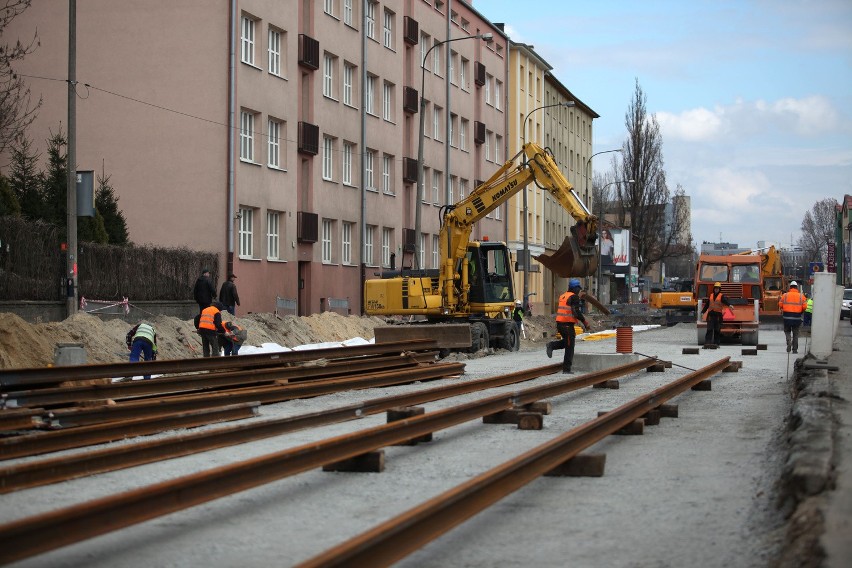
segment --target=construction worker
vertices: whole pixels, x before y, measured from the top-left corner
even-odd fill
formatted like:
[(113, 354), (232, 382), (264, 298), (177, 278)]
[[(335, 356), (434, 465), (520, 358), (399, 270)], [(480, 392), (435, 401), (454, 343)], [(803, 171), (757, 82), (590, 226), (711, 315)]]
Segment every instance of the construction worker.
[(524, 325), (523, 321), (524, 315), (524, 311), (522, 305), (522, 301), (519, 299), (515, 299), (515, 306), (512, 314), (512, 318), (517, 324), (523, 338), (526, 338)]
[(560, 296), (558, 306), (556, 318), (556, 327), (562, 339), (547, 342), (546, 351), (548, 358), (552, 357), (553, 351), (557, 349), (565, 349), (563, 361), (563, 374), (574, 374), (571, 370), (575, 348), (575, 323), (581, 323), (585, 331), (589, 331), (590, 327), (580, 310), (580, 297), (581, 285), (579, 279), (573, 278), (569, 281), (569, 289)]
[(195, 317), (195, 326), (202, 339), (203, 357), (220, 356), (219, 342), (218, 339), (219, 334), (225, 334), (229, 331), (224, 327), (221, 314), (221, 310), (225, 308), (220, 302), (214, 301), (211, 305), (203, 309), (201, 313)]
[(238, 355), (240, 347), (247, 337), (247, 331), (236, 323), (231, 321), (226, 321), (222, 323), (228, 331), (220, 337), (220, 342), (223, 348), (224, 356), (234, 356)]
[[(126, 335), (126, 344), (130, 352), (129, 362), (150, 361), (155, 360), (157, 355), (157, 337), (156, 332), (153, 326), (143, 321), (132, 328)], [(149, 379), (151, 375), (145, 375), (144, 378)]]
[(715, 282), (713, 289), (709, 296), (707, 301), (702, 308), (701, 314), (707, 313), (706, 317), (707, 327), (705, 337), (705, 345), (712, 345), (719, 346), (721, 338), (721, 327), (723, 319), (723, 314), (725, 307), (732, 308), (732, 305), (725, 295), (721, 292), (721, 282)]
[(240, 301), (235, 282), (234, 281), (237, 277), (234, 273), (230, 273), (227, 280), (221, 285), (219, 296), (219, 300), (226, 308), (231, 315), (235, 315), (235, 307), (240, 305)]
[(807, 327), (811, 327), (812, 320), (813, 304), (813, 293), (809, 296), (805, 294), (807, 300), (803, 318), (803, 326)]
[(787, 352), (798, 353), (798, 340), (802, 314), (805, 310), (807, 303), (805, 297), (798, 289), (798, 285), (796, 281), (792, 281), (787, 292), (781, 295), (779, 303), (779, 307), (782, 312), (784, 327), (784, 332), (786, 340)]

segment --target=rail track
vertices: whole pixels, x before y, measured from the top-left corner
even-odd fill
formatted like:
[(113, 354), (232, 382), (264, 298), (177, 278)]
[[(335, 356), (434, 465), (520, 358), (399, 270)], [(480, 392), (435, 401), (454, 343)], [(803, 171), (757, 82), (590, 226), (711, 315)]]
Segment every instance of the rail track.
[[(0, 526), (0, 540), (16, 545), (0, 549), (0, 562), (6, 563), (26, 558), (308, 470), (337, 464), (374, 453), (389, 445), (407, 443), (458, 424), (524, 410), (527, 417), (542, 413), (529, 412), (530, 406), (563, 393), (607, 382), (659, 364), (656, 359), (648, 358), (630, 364), (502, 394), (496, 394), (434, 412), (404, 414), (405, 418), (345, 435), (270, 454), (20, 520)], [(558, 372), (560, 365), (549, 365), (518, 373), (447, 385), (304, 415), (265, 421), (254, 419), (234, 426), (133, 444), (123, 448), (107, 448), (0, 468), (0, 486), (3, 493), (84, 475), (128, 467), (343, 420), (350, 420), (376, 413), (409, 408), (417, 404), (535, 379)], [(425, 544), (423, 535), (435, 534), (434, 523), (447, 524), (448, 530), (476, 512), (469, 503), (492, 503), (506, 494), (507, 488), (517, 488), (561, 464), (597, 440), (650, 413), (672, 397), (733, 364), (726, 357), (639, 399), (569, 432), (541, 448), (537, 448), (480, 477), (506, 479), (494, 485), (471, 488), (453, 490), (451, 501), (466, 503), (449, 508), (445, 505), (429, 504), (429, 518), (412, 525), (412, 518), (404, 514), (397, 527), (382, 527), (379, 533), (390, 531), (415, 544), (407, 548), (375, 540), (376, 534), (339, 546), (305, 565), (382, 565)]]

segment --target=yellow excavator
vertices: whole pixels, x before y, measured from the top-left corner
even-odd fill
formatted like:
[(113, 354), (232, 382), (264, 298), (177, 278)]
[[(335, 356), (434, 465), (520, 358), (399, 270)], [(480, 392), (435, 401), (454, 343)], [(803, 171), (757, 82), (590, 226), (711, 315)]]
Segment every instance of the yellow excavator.
[[(533, 182), (550, 193), (572, 216), (576, 222), (560, 248), (552, 254), (538, 255), (535, 259), (562, 278), (595, 275), (598, 260), (597, 239), (597, 221), (561, 172), (549, 151), (533, 143), (526, 143), (520, 152), (510, 159), (486, 181), (457, 203), (443, 207), (439, 241), (441, 262), (438, 269), (408, 269), (383, 271), (380, 278), (365, 281), (364, 311), (369, 315), (422, 317), (420, 323), (470, 323), (471, 351), (490, 346), (512, 350), (519, 348), (519, 330), (511, 315), (515, 299), (509, 251), (505, 243), (490, 241), (469, 241), (474, 224)], [(434, 328), (428, 335), (433, 337), (441, 335)]]
[(779, 304), (781, 295), (788, 287), (781, 260), (781, 253), (772, 245), (766, 248), (755, 249), (737, 254), (742, 255), (760, 255), (760, 268), (762, 277), (763, 295), (760, 305), (760, 316), (780, 316), (781, 312)]

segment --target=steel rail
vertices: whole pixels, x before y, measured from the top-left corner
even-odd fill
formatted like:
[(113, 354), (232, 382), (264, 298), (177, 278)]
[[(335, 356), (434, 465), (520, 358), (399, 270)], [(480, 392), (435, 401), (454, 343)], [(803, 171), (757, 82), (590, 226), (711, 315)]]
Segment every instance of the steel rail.
[[(159, 433), (178, 428), (190, 428), (220, 422), (244, 419), (256, 416), (260, 403), (255, 401), (194, 410), (176, 413), (166, 412), (148, 417), (80, 427), (51, 432), (28, 434), (2, 440), (3, 444), (0, 448), (0, 460), (6, 460), (37, 455)], [(0, 486), (4, 485), (4, 479), (0, 478)]]
[(627, 369), (639, 370), (654, 365), (654, 359), (644, 359), (624, 366), (600, 371), (582, 377), (561, 380), (553, 384), (496, 395), (453, 407), (369, 428), (356, 433), (338, 436), (144, 487), (0, 525), (0, 542), (14, 542), (15, 546), (0, 547), (0, 563), (8, 563), (136, 524), (338, 461), (427, 434), (546, 397), (574, 390), (627, 373)]
[[(55, 410), (48, 413), (45, 419), (55, 426), (79, 428), (101, 424), (107, 427), (110, 422), (131, 420), (137, 418), (149, 418), (161, 415), (249, 402), (266, 403), (277, 402), (304, 397), (309, 397), (349, 390), (400, 384), (420, 380), (432, 380), (462, 373), (465, 367), (463, 363), (443, 363), (420, 368), (396, 370), (368, 375), (357, 375), (343, 379), (323, 379), (312, 382), (292, 383), (263, 388), (243, 389), (201, 395), (181, 396), (126, 402), (118, 405)], [(40, 447), (32, 441), (38, 439), (48, 439), (51, 435), (61, 439), (61, 432), (39, 433), (26, 440), (27, 436), (0, 438), (0, 457), (5, 457), (8, 452), (17, 452), (20, 458), (23, 450), (35, 451)], [(8, 448), (20, 448), (15, 451)]]
[(129, 362), (71, 366), (46, 367), (0, 370), (0, 391), (5, 391), (13, 387), (48, 385), (56, 385), (63, 382), (129, 376), (205, 371), (270, 366), (321, 359), (333, 359), (357, 356), (420, 350), (437, 349), (437, 343), (433, 340), (416, 339), (405, 341), (333, 348), (315, 349), (223, 357), (192, 358), (129, 363)]
[(136, 397), (219, 389), (232, 386), (257, 384), (285, 380), (291, 381), (312, 380), (362, 372), (417, 366), (421, 362), (415, 353), (401, 355), (366, 357), (343, 361), (332, 361), (323, 366), (273, 367), (257, 368), (241, 371), (230, 371), (155, 378), (148, 380), (79, 386), (55, 387), (7, 392), (0, 397), (0, 403), (8, 409), (34, 407), (49, 407), (57, 405), (108, 399), (117, 400)]
[(28, 430), (37, 427), (40, 421), (39, 416), (44, 413), (43, 409), (16, 409), (14, 410), (0, 410), (0, 432), (6, 432), (14, 430)]
[[(562, 365), (558, 364), (541, 367), (498, 376), (456, 383), (415, 392), (379, 398), (329, 410), (270, 420), (252, 422), (199, 432), (194, 432), (167, 438), (134, 443), (13, 466), (0, 469), (0, 494), (95, 474), (121, 469), (244, 443), (308, 428), (357, 419), (399, 407), (405, 407), (471, 393), (534, 379), (557, 371)], [(71, 448), (55, 444), (48, 451)], [(88, 426), (61, 432), (70, 435)]]
[(488, 507), (534, 480), (679, 394), (725, 368), (730, 360), (726, 357), (627, 403), (597, 418), (583, 424), (535, 448), (437, 496), (299, 565), (299, 568), (324, 567), (374, 567), (388, 566), (412, 553)]

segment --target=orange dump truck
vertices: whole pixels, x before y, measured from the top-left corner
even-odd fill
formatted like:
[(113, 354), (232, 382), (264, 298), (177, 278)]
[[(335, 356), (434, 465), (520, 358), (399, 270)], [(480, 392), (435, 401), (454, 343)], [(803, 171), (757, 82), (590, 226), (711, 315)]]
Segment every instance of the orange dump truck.
[[(757, 345), (758, 339), (760, 309), (763, 299), (763, 282), (761, 268), (761, 257), (757, 255), (736, 255), (718, 256), (701, 254), (698, 261), (695, 280), (695, 291), (699, 314), (717, 282), (721, 285), (721, 290), (733, 306), (733, 317), (727, 315), (723, 321), (721, 332), (723, 338), (740, 342), (744, 345)], [(697, 324), (697, 344), (704, 344), (707, 325), (703, 317), (699, 316)]]

